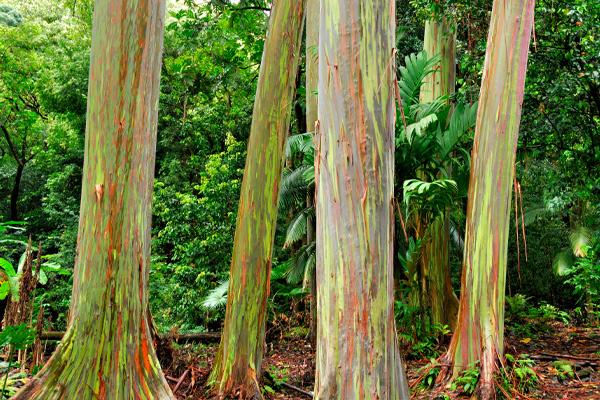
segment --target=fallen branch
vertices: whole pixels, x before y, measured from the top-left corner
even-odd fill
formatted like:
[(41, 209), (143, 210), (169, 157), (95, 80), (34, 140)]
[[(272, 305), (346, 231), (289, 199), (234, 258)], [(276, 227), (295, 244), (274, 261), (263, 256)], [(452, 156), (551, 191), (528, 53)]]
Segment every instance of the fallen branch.
[(530, 355), (530, 358), (534, 360), (545, 361), (568, 360), (573, 361), (573, 363), (584, 367), (588, 366), (595, 367), (600, 367), (600, 362), (593, 362), (597, 360), (600, 361), (600, 360), (574, 356), (557, 354), (543, 353), (539, 355)]
[(311, 398), (315, 397), (314, 396), (312, 392), (306, 391), (301, 388), (291, 384), (289, 384), (285, 382), (276, 382), (272, 375), (267, 371), (263, 371), (264, 377), (269, 381), (278, 386), (282, 386), (296, 391), (305, 395)]
[(312, 392), (309, 392), (302, 389), (296, 386), (283, 382), (280, 384), (285, 387), (299, 392), (311, 398), (315, 397), (314, 396)]
[(600, 361), (600, 358), (592, 358), (579, 356), (569, 355), (558, 354), (548, 353), (540, 353), (541, 355), (551, 357), (561, 358), (574, 360), (587, 361), (593, 362), (594, 361)]
[[(197, 333), (171, 334), (164, 334), (160, 335), (161, 339), (170, 339), (178, 343), (190, 341), (207, 342), (217, 342), (220, 340), (221, 334), (220, 332), (208, 332), (204, 333)], [(40, 333), (42, 334), (38, 337), (42, 340), (61, 340), (65, 333), (60, 331), (47, 331)]]
[(177, 394), (176, 393), (181, 385), (185, 379), (189, 371), (189, 369), (186, 369), (181, 376), (178, 381), (176, 385), (173, 389), (173, 394)]

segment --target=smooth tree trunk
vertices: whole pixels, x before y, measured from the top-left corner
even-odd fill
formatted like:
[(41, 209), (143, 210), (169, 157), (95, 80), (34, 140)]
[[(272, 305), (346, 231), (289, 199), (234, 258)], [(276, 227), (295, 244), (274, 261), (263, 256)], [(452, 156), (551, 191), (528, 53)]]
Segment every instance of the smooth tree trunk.
[(10, 220), (15, 221), (19, 219), (18, 211), (18, 203), (23, 172), (24, 170), (25, 164), (17, 160), (17, 166), (15, 178), (12, 189), (10, 199)]
[(272, 251), (275, 232), (280, 178), (284, 160), (284, 148), (288, 133), (300, 53), (304, 18), (304, 0), (274, 0), (260, 69), (239, 206), (231, 265), (227, 307), (221, 341), (208, 382), (219, 396), (235, 394), (244, 398), (262, 398), (258, 385), (264, 349), (267, 298), (269, 293)]
[[(458, 299), (453, 290), (450, 272), (449, 251), (449, 218), (447, 210), (443, 216), (431, 221), (427, 227), (427, 238), (422, 247), (422, 256), (420, 260), (420, 273), (424, 278), (420, 289), (430, 314), (430, 319), (433, 324), (445, 324), (454, 329), (458, 307)], [(429, 57), (438, 56), (439, 60), (434, 72), (426, 76), (420, 91), (420, 101), (425, 103), (434, 101), (442, 96), (451, 96), (455, 90), (455, 35), (452, 25), (447, 19), (435, 17), (425, 23), (424, 48)]]
[(315, 399), (408, 399), (408, 389), (401, 358), (398, 350), (393, 307), (393, 236), (394, 146), (395, 111), (393, 84), (395, 65), (395, 2), (391, 0), (333, 0), (320, 2), (318, 107), (319, 127), (315, 160), (317, 229), (316, 233), (318, 310)]
[(435, 16), (430, 20), (426, 21), (424, 39), (424, 50), (429, 57), (439, 56), (440, 60), (436, 66), (434, 72), (426, 76), (420, 91), (420, 100), (423, 102), (430, 102), (442, 96), (449, 96), (453, 94), (455, 90), (455, 66), (456, 60), (455, 56), (456, 40), (453, 25), (445, 18), (439, 18)]
[(446, 361), (452, 365), (454, 377), (462, 371), (479, 363), (480, 373), (480, 399), (489, 399), (495, 396), (493, 375), (503, 354), (505, 286), (509, 227), (509, 218), (519, 124), (522, 107), (528, 52), (533, 22), (534, 0), (494, 0), (481, 87), (471, 164), (461, 294), (457, 326), (446, 356)]
[(146, 316), (148, 271), (150, 264), (151, 207), (157, 126), (157, 113), (165, 7), (165, 0), (96, 0), (94, 10), (81, 206), (73, 292), (67, 332), (59, 346), (47, 364), (16, 396), (17, 400), (34, 399), (111, 399), (169, 399), (173, 396), (163, 376), (152, 345)]
[[(307, 129), (314, 133), (318, 117), (318, 58), (317, 54), (319, 41), (319, 16), (320, 0), (306, 0), (306, 58), (305, 65), (306, 87), (306, 121)], [(317, 305), (316, 303), (317, 293), (316, 270), (310, 276), (309, 296), (310, 294), (310, 340), (313, 346), (316, 346), (317, 328)], [(314, 218), (308, 218), (307, 223), (307, 243), (311, 243), (314, 239), (315, 233)], [(314, 193), (310, 193), (307, 197), (306, 206), (309, 208), (314, 206)]]

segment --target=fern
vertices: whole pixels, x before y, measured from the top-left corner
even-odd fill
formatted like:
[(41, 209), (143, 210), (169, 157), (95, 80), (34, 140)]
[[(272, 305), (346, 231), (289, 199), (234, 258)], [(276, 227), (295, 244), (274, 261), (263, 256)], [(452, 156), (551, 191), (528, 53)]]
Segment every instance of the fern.
[(216, 309), (225, 306), (227, 302), (227, 296), (229, 284), (228, 278), (227, 280), (220, 282), (218, 286), (208, 292), (208, 295), (204, 298), (202, 302), (202, 306), (206, 309)]

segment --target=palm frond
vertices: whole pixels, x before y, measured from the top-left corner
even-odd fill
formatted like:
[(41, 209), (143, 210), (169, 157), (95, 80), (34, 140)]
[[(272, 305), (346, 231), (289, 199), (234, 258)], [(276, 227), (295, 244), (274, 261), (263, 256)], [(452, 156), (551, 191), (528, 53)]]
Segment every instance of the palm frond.
[(213, 310), (225, 306), (227, 302), (227, 296), (229, 284), (228, 278), (227, 280), (220, 282), (218, 286), (209, 291), (207, 296), (202, 300), (202, 306), (206, 309)]
[(405, 65), (399, 68), (400, 78), (399, 86), (404, 108), (407, 112), (413, 104), (419, 103), (419, 99), (420, 89), (423, 84), (425, 77), (434, 71), (435, 67), (440, 62), (440, 56), (435, 56), (430, 59), (424, 50), (416, 54), (411, 54), (405, 57)]
[(437, 115), (441, 113), (445, 108), (450, 108), (447, 104), (448, 96), (442, 96), (431, 102), (414, 104), (411, 108), (410, 112), (413, 119), (417, 121), (428, 116), (433, 114)]
[(573, 254), (577, 257), (587, 257), (587, 250), (590, 245), (591, 241), (591, 234), (590, 230), (583, 226), (579, 226), (572, 231), (569, 236), (572, 250)]
[(285, 274), (287, 282), (294, 285), (299, 283), (304, 280), (306, 280), (307, 274), (310, 274), (314, 270), (315, 256), (315, 241), (302, 246), (289, 261), (288, 268)]
[(563, 250), (556, 255), (553, 261), (553, 269), (555, 273), (560, 276), (564, 276), (568, 274), (575, 263), (575, 258), (573, 257), (573, 253), (568, 250)]
[(446, 179), (440, 179), (429, 182), (416, 179), (405, 180), (403, 187), (403, 197), (408, 213), (411, 203), (415, 204), (422, 212), (430, 213), (432, 216), (436, 216), (444, 212), (453, 202), (458, 191), (457, 185), (454, 180)]
[(471, 105), (457, 104), (451, 116), (448, 129), (439, 137), (438, 142), (441, 159), (446, 159), (447, 157), (457, 144), (470, 129), (474, 128), (476, 121), (477, 107), (477, 103)]
[(306, 290), (308, 287), (310, 279), (315, 272), (316, 268), (316, 246), (315, 242), (306, 245), (311, 247), (307, 249), (308, 254), (309, 254), (304, 271), (303, 288)]
[(289, 224), (286, 233), (284, 244), (283, 248), (288, 248), (299, 241), (303, 239), (306, 235), (307, 224), (308, 218), (314, 217), (314, 207), (307, 207), (296, 215)]
[(407, 125), (406, 130), (406, 138), (409, 144), (412, 145), (415, 134), (417, 136), (423, 136), (427, 128), (434, 123), (437, 122), (437, 115), (433, 114), (430, 114), (417, 121)]
[(292, 155), (301, 154), (305, 155), (314, 151), (313, 132), (305, 132), (307, 133), (298, 134), (289, 136), (286, 143), (285, 153), (288, 158), (294, 156)]
[(314, 165), (302, 165), (292, 170), (286, 169), (282, 174), (280, 185), (279, 202), (279, 206), (282, 211), (286, 211), (296, 204), (301, 203), (305, 200), (307, 194), (314, 183)]

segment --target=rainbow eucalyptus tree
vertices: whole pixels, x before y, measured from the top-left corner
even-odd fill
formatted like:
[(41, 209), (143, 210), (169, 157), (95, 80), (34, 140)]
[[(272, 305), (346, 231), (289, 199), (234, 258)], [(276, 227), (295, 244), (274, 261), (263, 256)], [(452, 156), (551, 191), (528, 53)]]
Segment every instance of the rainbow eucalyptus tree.
[[(427, 236), (421, 250), (420, 266), (423, 284), (420, 289), (425, 302), (431, 313), (431, 322), (437, 324), (445, 324), (454, 328), (458, 306), (458, 300), (452, 288), (449, 259), (449, 217), (447, 211), (443, 217), (438, 217), (427, 226)], [(425, 77), (420, 93), (420, 101), (425, 103), (434, 101), (442, 96), (449, 96), (454, 93), (455, 85), (455, 34), (452, 26), (448, 19), (435, 16), (425, 23), (424, 48), (427, 55), (439, 57), (439, 60), (433, 72)]]
[(315, 399), (408, 399), (408, 391), (401, 358), (398, 351), (393, 308), (393, 241), (394, 142), (395, 110), (393, 86), (394, 73), (395, 13), (395, 0), (333, 0), (320, 2), (318, 112), (320, 126), (315, 160), (317, 228), (316, 232), (318, 311)]
[(96, 0), (94, 11), (81, 206), (73, 291), (68, 329), (60, 345), (43, 369), (16, 395), (15, 399), (169, 399), (173, 396), (163, 376), (152, 345), (146, 313), (148, 272), (150, 260), (151, 205), (156, 144), (157, 114), (165, 6), (164, 0)]
[[(319, 17), (320, 0), (306, 0), (306, 43), (305, 41), (306, 53), (305, 71), (306, 81), (306, 123), (309, 131), (314, 131), (318, 118), (318, 97), (317, 93), (318, 85), (318, 60), (317, 53), (318, 49)], [(310, 338), (313, 345), (316, 345), (317, 305), (316, 306), (317, 289), (316, 274), (314, 271), (310, 276)], [(308, 218), (306, 232), (306, 240), (308, 244), (314, 241), (315, 229), (313, 218)], [(314, 207), (314, 193), (309, 193), (306, 202), (307, 208)]]
[(494, 0), (480, 94), (471, 164), (462, 279), (462, 287), (457, 326), (446, 356), (446, 361), (452, 365), (454, 376), (478, 362), (480, 370), (480, 398), (487, 399), (494, 397), (493, 374), (503, 353), (505, 284), (511, 195), (519, 125), (523, 98), (528, 53), (534, 13), (534, 0)]
[(235, 393), (243, 398), (262, 398), (258, 385), (264, 348), (266, 315), (266, 305), (269, 292), (272, 252), (277, 214), (280, 177), (283, 165), (285, 144), (288, 132), (300, 52), (304, 15), (305, 0), (274, 0), (259, 74), (245, 169), (242, 185), (230, 272), (230, 281), (224, 326), (221, 341), (209, 379), (209, 383), (221, 397)]

